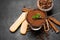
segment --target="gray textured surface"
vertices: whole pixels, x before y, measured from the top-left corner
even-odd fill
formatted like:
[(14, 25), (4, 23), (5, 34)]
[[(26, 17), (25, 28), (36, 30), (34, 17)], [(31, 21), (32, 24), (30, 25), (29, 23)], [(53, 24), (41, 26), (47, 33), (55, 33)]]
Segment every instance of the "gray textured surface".
[[(12, 33), (9, 31), (9, 28), (12, 24), (19, 16), (23, 12), (21, 11), (24, 5), (28, 8), (37, 8), (36, 3), (37, 0), (0, 0), (0, 40), (47, 40), (47, 38), (44, 33), (43, 34), (39, 30), (38, 32), (33, 32), (31, 30), (26, 35), (22, 35), (20, 34), (20, 31), (19, 31), (20, 29), (19, 29), (15, 33)], [(54, 0), (54, 8), (50, 12), (48, 12), (49, 15), (53, 13), (54, 14), (57, 13), (57, 14), (60, 13), (60, 0)], [(49, 31), (49, 36), (48, 36), (49, 40), (60, 40), (60, 33), (59, 34), (56, 34), (54, 31), (52, 32), (52, 30)], [(56, 19), (60, 20), (60, 14), (55, 16), (54, 16)], [(59, 26), (57, 26), (60, 29), (60, 27)], [(41, 37), (43, 35), (43, 39)], [(42, 34), (42, 35), (41, 35)]]

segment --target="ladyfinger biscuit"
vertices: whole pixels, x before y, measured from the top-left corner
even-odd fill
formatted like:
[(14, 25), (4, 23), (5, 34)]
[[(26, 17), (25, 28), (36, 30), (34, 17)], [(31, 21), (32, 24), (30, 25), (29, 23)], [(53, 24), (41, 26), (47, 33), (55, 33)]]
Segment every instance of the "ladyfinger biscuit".
[(25, 19), (21, 26), (20, 31), (21, 34), (26, 34), (28, 26), (28, 24), (26, 20)]
[(11, 26), (9, 29), (11, 32), (15, 32), (19, 26), (26, 18), (26, 16), (28, 12), (23, 12), (19, 17)]

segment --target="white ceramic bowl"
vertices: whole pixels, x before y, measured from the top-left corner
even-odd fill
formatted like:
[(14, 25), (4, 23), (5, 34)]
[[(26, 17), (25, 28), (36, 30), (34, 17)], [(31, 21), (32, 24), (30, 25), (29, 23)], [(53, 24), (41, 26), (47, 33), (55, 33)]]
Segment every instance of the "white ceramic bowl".
[(42, 9), (39, 4), (39, 0), (37, 0), (37, 6), (40, 10), (45, 11), (49, 11), (53, 8), (54, 2), (53, 4), (53, 0), (52, 0), (52, 4), (50, 8), (46, 9)]

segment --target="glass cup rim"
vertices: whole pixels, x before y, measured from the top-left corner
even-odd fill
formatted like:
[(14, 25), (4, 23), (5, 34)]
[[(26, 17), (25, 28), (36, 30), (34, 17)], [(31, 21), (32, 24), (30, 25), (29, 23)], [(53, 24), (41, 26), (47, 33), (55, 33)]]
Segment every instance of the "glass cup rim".
[(36, 31), (41, 29), (43, 24), (37, 28), (35, 28), (29, 24), (29, 26), (32, 30)]

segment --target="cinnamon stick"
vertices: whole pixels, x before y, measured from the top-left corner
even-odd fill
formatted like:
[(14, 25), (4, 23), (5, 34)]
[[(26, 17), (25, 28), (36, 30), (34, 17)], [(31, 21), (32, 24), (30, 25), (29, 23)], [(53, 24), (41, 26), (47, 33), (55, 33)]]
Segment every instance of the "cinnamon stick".
[(22, 12), (28, 12), (33, 9), (28, 8), (24, 8), (23, 7)]
[[(46, 24), (44, 24), (44, 31), (49, 31), (49, 24), (47, 19), (45, 20), (46, 22)], [(46, 25), (47, 25), (47, 26), (46, 27)]]
[(49, 22), (51, 26), (55, 31), (56, 33), (60, 32), (58, 28), (56, 27), (55, 27), (54, 23), (53, 23), (48, 19)]
[(54, 17), (50, 16), (49, 19), (58, 25), (60, 25), (60, 21), (56, 20)]

